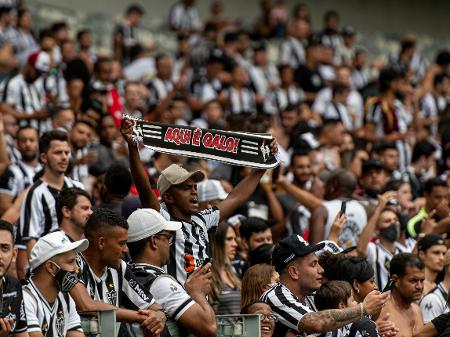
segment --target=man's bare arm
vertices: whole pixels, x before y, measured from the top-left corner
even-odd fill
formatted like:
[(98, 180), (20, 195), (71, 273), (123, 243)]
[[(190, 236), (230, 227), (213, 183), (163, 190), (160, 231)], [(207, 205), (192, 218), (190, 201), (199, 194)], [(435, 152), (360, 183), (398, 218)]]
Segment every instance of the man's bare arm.
[(138, 191), (139, 197), (141, 201), (143, 207), (152, 208), (158, 211), (160, 210), (160, 205), (158, 199), (152, 190), (147, 175), (141, 162), (138, 149), (138, 145), (133, 141), (132, 136), (133, 129), (134, 125), (134, 121), (125, 117), (122, 121), (120, 130), (122, 134), (128, 145), (129, 153), (130, 168), (135, 185)]
[(303, 190), (296, 186), (285, 178), (279, 180), (280, 185), (285, 189), (287, 193), (293, 197), (304, 206), (310, 210), (312, 210), (317, 207), (324, 201), (317, 197), (309, 191)]
[(324, 240), (324, 235), (326, 222), (329, 215), (327, 209), (322, 205), (317, 206), (319, 207), (314, 208), (311, 213), (310, 222), (310, 232), (309, 243), (314, 244)]
[(346, 325), (355, 321), (359, 320), (361, 316), (360, 306), (353, 307), (349, 307), (344, 309), (333, 309), (305, 314), (299, 322), (298, 327), (299, 331), (309, 333), (314, 333), (331, 331), (336, 330)]
[(4, 175), (3, 174), (7, 169), (10, 164), (10, 162), (7, 149), (7, 145), (6, 140), (4, 134), (4, 127), (3, 116), (0, 112), (0, 175)]
[(227, 219), (231, 215), (233, 211), (246, 202), (251, 195), (254, 191), (265, 172), (265, 170), (254, 169), (251, 173), (238, 183), (238, 184), (229, 194), (226, 199), (219, 203), (218, 207), (220, 211), (220, 221)]

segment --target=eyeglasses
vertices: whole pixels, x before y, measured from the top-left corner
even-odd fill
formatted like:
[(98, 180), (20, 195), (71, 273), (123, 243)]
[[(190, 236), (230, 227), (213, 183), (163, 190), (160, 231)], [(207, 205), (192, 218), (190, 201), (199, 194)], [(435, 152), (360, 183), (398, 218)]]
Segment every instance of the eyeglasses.
[(278, 320), (278, 318), (273, 314), (267, 314), (257, 313), (260, 317), (260, 321), (269, 320), (275, 322), (279, 321)]
[(166, 237), (170, 245), (171, 244), (172, 244), (174, 240), (174, 234), (172, 233), (161, 233), (153, 235), (158, 237), (162, 236)]

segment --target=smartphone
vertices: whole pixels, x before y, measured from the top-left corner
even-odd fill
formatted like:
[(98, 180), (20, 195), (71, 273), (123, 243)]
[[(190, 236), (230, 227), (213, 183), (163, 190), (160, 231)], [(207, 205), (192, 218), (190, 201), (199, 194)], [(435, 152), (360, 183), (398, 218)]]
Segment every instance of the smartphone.
[(386, 285), (382, 291), (382, 293), (384, 293), (391, 290), (393, 287), (395, 283), (394, 280), (390, 279), (389, 279)]
[(202, 268), (203, 267), (210, 262), (211, 262), (212, 259), (208, 257), (209, 258), (205, 258), (202, 264)]
[(340, 212), (343, 214), (345, 214), (346, 210), (346, 201), (342, 201), (341, 206)]

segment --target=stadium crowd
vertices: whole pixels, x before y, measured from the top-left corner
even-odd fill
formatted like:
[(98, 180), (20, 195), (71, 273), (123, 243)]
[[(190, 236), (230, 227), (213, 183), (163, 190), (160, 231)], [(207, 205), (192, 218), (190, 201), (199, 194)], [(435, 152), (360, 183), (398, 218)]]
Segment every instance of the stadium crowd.
[[(177, 37), (176, 53), (164, 53), (140, 40), (136, 31), (146, 13), (140, 5), (130, 5), (114, 30), (110, 55), (95, 54), (92, 42), (96, 32), (85, 29), (76, 32), (65, 22), (53, 22), (38, 32), (34, 30), (32, 11), (12, 1), (0, 2), (0, 336), (84, 337), (80, 314), (113, 309), (116, 313), (118, 336), (217, 336), (216, 315), (260, 314), (262, 336), (318, 336), (337, 337), (450, 336), (450, 252), (446, 235), (450, 230), (450, 51), (442, 48), (431, 61), (422, 56), (413, 33), (404, 35), (399, 42), (399, 52), (382, 59), (359, 46), (357, 28), (342, 24), (338, 11), (326, 11), (320, 31), (313, 31), (308, 5), (299, 4), (290, 12), (283, 0), (261, 0), (259, 16), (250, 30), (223, 15), (225, 1), (212, 0), (208, 18), (200, 19), (194, 0), (178, 0), (171, 6), (166, 27)], [(133, 131), (137, 119), (175, 125), (273, 135), (270, 151), (280, 162), (280, 170), (264, 170), (157, 152), (136, 142)]]

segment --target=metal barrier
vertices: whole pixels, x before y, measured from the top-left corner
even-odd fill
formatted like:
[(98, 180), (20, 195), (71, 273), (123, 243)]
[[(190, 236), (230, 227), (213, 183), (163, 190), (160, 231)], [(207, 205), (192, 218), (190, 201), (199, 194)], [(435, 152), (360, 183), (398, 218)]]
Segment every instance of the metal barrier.
[(116, 314), (115, 310), (104, 310), (106, 311), (92, 312), (80, 312), (81, 324), (83, 330), (86, 337), (113, 337), (117, 335), (116, 324)]
[(260, 315), (256, 314), (246, 314), (244, 315), (220, 315), (216, 316), (217, 330), (217, 337), (260, 337)]

